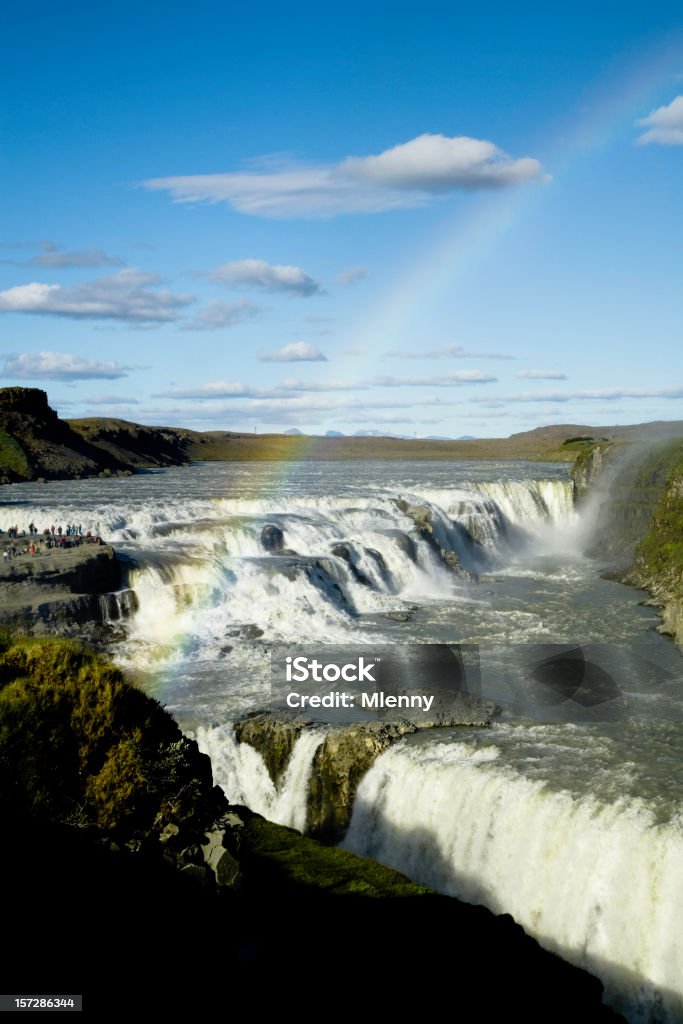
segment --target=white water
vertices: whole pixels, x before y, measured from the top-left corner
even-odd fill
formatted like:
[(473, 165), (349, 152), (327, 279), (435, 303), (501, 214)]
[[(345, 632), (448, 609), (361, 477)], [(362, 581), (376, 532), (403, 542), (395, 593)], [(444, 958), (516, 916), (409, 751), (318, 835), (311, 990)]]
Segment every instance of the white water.
[(555, 790), (499, 761), (497, 747), (462, 743), (421, 746), (398, 745), (381, 756), (360, 783), (344, 847), (397, 868), (417, 880), (474, 903), (484, 903), (496, 912), (508, 912), (547, 947), (602, 977), (608, 1001), (635, 1022), (680, 1020), (683, 1013), (683, 835), (681, 817), (659, 824), (646, 802), (624, 798), (607, 803), (586, 795), (580, 799), (566, 790)]
[(261, 755), (248, 744), (241, 744), (236, 741), (231, 725), (214, 728), (199, 727), (196, 738), (200, 750), (211, 758), (215, 784), (230, 794), (231, 803), (244, 805), (272, 821), (304, 832), (306, 827), (308, 782), (311, 774), (313, 758), (325, 735), (324, 729), (309, 729), (300, 734), (291, 753), (286, 770), (277, 785), (273, 783)]

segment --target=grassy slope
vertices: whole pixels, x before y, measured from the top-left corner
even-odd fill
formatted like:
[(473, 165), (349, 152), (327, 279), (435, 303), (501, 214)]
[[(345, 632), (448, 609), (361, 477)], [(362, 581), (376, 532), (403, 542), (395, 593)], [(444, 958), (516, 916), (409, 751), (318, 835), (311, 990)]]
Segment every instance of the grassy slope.
[(654, 576), (667, 575), (683, 579), (683, 445), (679, 442), (669, 446), (661, 455), (661, 459), (668, 467), (668, 486), (655, 511), (650, 529), (638, 546), (637, 557), (639, 565), (647, 572)]
[(0, 479), (4, 474), (10, 479), (18, 478), (28, 479), (30, 475), (30, 465), (25, 453), (16, 438), (0, 428)]
[[(0, 812), (29, 815), (39, 821), (90, 830), (94, 836), (151, 836), (162, 814), (165, 820), (187, 820), (189, 814), (199, 828), (208, 828), (220, 807), (213, 804), (210, 767), (192, 759), (193, 745), (183, 738), (175, 722), (160, 706), (131, 684), (119, 669), (77, 642), (18, 637), (5, 631), (0, 632)], [(254, 884), (282, 890), (283, 886), (335, 895), (386, 896), (421, 896), (431, 891), (409, 881), (399, 873), (342, 850), (326, 848), (296, 832), (254, 816), (248, 819), (241, 845), (244, 871)]]

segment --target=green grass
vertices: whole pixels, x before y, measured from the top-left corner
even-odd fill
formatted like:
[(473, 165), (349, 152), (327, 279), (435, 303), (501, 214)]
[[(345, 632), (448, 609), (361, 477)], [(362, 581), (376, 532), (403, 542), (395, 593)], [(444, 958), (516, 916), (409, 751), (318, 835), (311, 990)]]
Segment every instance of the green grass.
[(31, 479), (31, 469), (27, 458), (20, 444), (10, 434), (0, 429), (0, 476), (7, 475), (11, 477), (15, 475), (23, 479)]
[(247, 823), (242, 833), (240, 855), (244, 868), (257, 871), (260, 878), (278, 887), (285, 885), (305, 889), (314, 889), (335, 895), (362, 895), (372, 897), (412, 897), (433, 894), (433, 890), (416, 884), (394, 870), (335, 847), (326, 847), (291, 830), (254, 816)]
[(658, 461), (668, 469), (668, 484), (665, 492), (655, 510), (650, 528), (636, 550), (639, 564), (652, 574), (683, 577), (683, 445), (678, 442), (669, 446), (662, 452)]
[(164, 802), (170, 800), (176, 783), (174, 773), (178, 749), (185, 743), (176, 724), (155, 701), (130, 684), (119, 669), (75, 641), (17, 637), (4, 632), (0, 636), (0, 801), (16, 810), (58, 820), (66, 820), (77, 811), (84, 821), (109, 830), (148, 828)]

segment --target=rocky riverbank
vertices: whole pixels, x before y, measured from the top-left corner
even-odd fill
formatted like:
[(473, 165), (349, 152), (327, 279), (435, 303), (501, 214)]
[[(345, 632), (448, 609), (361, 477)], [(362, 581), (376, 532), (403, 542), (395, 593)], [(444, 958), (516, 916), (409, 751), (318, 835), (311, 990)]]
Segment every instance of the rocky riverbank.
[(656, 507), (648, 530), (637, 546), (634, 564), (625, 577), (625, 582), (648, 591), (652, 597), (652, 604), (662, 610), (662, 631), (672, 636), (678, 644), (683, 644), (683, 443), (679, 443), (671, 453), (672, 462), (663, 492)]
[(212, 785), (210, 763), (157, 703), (129, 684), (119, 670), (73, 642), (5, 637), (0, 638), (0, 806), (5, 836), (0, 852), (0, 882), (6, 926), (13, 936), (3, 955), (3, 973), (14, 991), (84, 992), (87, 1011), (191, 1009), (197, 1014), (236, 1004), (270, 1012), (294, 999), (329, 1000), (331, 993), (348, 994), (355, 979), (366, 979), (365, 1009), (395, 1012), (405, 1003), (405, 985), (429, 998), (429, 988), (449, 982), (459, 1006), (480, 1007), (482, 998), (494, 1020), (518, 1012), (528, 1021), (614, 1021), (620, 1019), (600, 1004), (600, 982), (543, 950), (511, 920), (430, 892), (391, 870), (340, 850), (326, 847), (229, 804), (229, 796)]
[[(0, 623), (36, 634), (70, 635), (83, 633), (83, 626), (102, 622), (109, 610), (109, 595), (120, 587), (122, 579), (121, 565), (111, 547), (94, 538), (86, 538), (80, 543), (65, 547), (56, 546), (48, 548), (29, 537), (8, 538), (6, 534), (0, 538)], [(29, 550), (32, 544), (36, 549), (35, 554)]]
[(661, 609), (662, 631), (670, 635), (679, 643), (683, 643), (683, 439), (667, 439), (654, 443), (635, 442), (622, 446), (601, 444), (583, 452), (577, 459), (573, 471), (578, 504), (594, 501), (598, 506), (596, 521), (588, 553), (612, 560), (610, 575), (623, 582), (649, 592), (652, 605)]

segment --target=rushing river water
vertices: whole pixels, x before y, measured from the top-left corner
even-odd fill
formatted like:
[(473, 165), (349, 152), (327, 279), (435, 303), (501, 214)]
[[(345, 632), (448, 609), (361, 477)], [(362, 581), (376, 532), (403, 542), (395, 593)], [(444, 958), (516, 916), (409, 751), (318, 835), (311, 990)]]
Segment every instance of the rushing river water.
[[(276, 790), (257, 752), (236, 744), (229, 724), (238, 716), (269, 701), (269, 653), (280, 642), (468, 643), (480, 647), (481, 690), (504, 710), (490, 730), (440, 730), (406, 738), (380, 757), (361, 782), (345, 846), (401, 869), (415, 879), (513, 916), (545, 945), (602, 977), (609, 1001), (635, 1022), (683, 1020), (683, 770), (683, 662), (676, 647), (658, 633), (655, 610), (642, 606), (643, 594), (600, 577), (601, 565), (581, 554), (592, 528), (590, 510), (578, 515), (565, 467), (549, 463), (206, 463), (119, 479), (4, 487), (0, 526), (76, 522), (111, 542), (128, 565), (128, 588), (106, 604), (118, 633), (111, 652), (122, 665), (133, 668), (212, 758), (216, 780), (230, 797), (296, 828), (305, 827), (307, 779), (321, 732), (305, 734), (296, 746), (288, 771)], [(605, 701), (550, 699), (524, 671), (524, 652), (550, 644), (576, 645), (605, 669), (611, 688)], [(423, 538), (397, 499), (429, 508), (436, 546)], [(264, 548), (263, 527), (278, 526), (286, 553), (272, 555)], [(454, 575), (437, 548), (455, 552), (473, 579)], [(511, 687), (509, 666), (514, 649), (523, 653)]]

